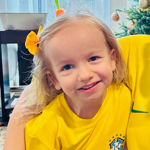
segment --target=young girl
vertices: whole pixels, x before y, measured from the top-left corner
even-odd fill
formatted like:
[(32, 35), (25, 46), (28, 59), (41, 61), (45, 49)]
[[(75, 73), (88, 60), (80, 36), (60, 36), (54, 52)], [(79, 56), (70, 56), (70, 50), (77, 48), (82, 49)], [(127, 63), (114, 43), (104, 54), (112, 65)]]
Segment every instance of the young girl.
[[(62, 149), (69, 150), (90, 150), (94, 149), (97, 150), (101, 149), (106, 150), (122, 150), (125, 142), (126, 130), (131, 107), (131, 99), (130, 92), (126, 86), (122, 83), (126, 76), (126, 67), (116, 40), (109, 28), (101, 21), (89, 14), (84, 14), (68, 15), (66, 14), (59, 17), (52, 23), (42, 30), (38, 37), (38, 48), (28, 47), (30, 52), (35, 55), (34, 64), (35, 64), (33, 73), (35, 77), (33, 82), (21, 98), (25, 98), (27, 94), (29, 98), (29, 106), (26, 110), (39, 114), (38, 116), (32, 119), (26, 124), (25, 132), (26, 150), (49, 150), (54, 149), (58, 150)], [(37, 102), (39, 104), (38, 111), (34, 107)], [(33, 41), (28, 38), (29, 43)]]

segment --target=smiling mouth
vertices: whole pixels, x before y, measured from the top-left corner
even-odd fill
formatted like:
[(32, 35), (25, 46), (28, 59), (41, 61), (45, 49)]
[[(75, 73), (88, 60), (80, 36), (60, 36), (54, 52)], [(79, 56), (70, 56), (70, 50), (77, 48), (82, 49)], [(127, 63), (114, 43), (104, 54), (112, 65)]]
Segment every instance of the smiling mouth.
[(86, 86), (85, 86), (79, 89), (80, 90), (87, 90), (93, 87), (99, 83), (101, 81), (97, 81), (99, 82), (96, 82), (90, 85)]

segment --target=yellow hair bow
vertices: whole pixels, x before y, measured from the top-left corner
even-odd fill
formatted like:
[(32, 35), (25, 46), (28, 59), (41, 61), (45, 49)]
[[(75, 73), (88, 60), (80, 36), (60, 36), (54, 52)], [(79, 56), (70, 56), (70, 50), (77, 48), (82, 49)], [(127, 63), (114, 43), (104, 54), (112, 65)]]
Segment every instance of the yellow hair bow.
[(31, 54), (36, 55), (36, 54), (38, 47), (39, 40), (39, 36), (38, 36), (42, 29), (42, 26), (39, 26), (39, 29), (37, 35), (36, 34), (36, 33), (32, 31), (27, 35), (25, 45), (27, 49), (28, 49)]

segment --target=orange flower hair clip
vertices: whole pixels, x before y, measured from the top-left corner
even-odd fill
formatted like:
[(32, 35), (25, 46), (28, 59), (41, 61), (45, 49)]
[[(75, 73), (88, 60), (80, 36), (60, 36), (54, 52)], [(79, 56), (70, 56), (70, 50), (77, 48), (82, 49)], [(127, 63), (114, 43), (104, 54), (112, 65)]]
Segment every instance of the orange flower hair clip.
[(31, 54), (36, 55), (37, 51), (39, 44), (38, 46), (39, 42), (39, 33), (41, 32), (42, 28), (42, 26), (39, 26), (39, 29), (37, 35), (36, 34), (36, 33), (32, 31), (27, 35), (25, 45), (27, 49), (28, 49)]
[[(26, 48), (28, 49), (31, 54), (36, 55), (37, 54), (37, 50), (39, 45), (39, 33), (41, 32), (42, 28), (42, 26), (39, 26), (39, 29), (37, 34), (37, 36), (35, 32), (31, 31), (27, 36), (25, 44)], [(61, 8), (59, 8), (59, 4), (58, 0), (55, 0), (55, 2), (57, 9), (55, 13), (56, 17), (57, 17), (65, 13), (65, 10)]]

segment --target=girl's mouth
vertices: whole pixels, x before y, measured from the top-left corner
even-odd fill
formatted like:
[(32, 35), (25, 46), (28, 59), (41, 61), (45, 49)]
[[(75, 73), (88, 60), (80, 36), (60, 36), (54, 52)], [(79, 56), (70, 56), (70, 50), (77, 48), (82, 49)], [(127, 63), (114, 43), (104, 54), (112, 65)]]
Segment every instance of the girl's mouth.
[(97, 85), (100, 81), (96, 82), (92, 84), (85, 86), (79, 89), (80, 90), (88, 90), (92, 88)]

